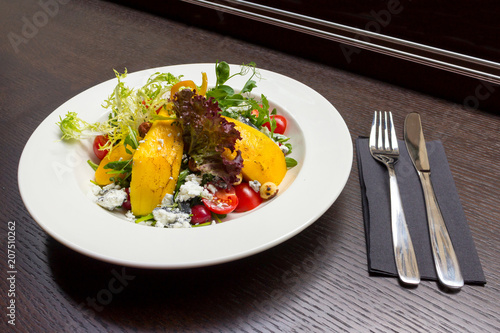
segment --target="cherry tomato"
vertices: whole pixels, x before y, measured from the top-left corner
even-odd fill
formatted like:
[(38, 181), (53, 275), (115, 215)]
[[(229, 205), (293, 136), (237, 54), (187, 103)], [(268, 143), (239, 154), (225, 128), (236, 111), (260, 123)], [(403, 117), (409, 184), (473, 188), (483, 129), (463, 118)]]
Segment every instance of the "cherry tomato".
[[(284, 134), (285, 131), (287, 126), (287, 121), (285, 117), (281, 115), (272, 115), (271, 118), (276, 120), (276, 127), (274, 131), (274, 133), (280, 134)], [(271, 130), (271, 127), (269, 122), (267, 122), (262, 125), (264, 126)]]
[(203, 199), (204, 205), (211, 211), (217, 214), (227, 214), (231, 212), (235, 209), (238, 204), (238, 197), (236, 196), (234, 187), (231, 186), (226, 189), (218, 188), (216, 192), (217, 193), (213, 193), (213, 199)]
[(260, 196), (260, 194), (252, 189), (247, 182), (245, 182), (235, 186), (235, 192), (237, 197), (239, 201), (238, 205), (235, 210), (237, 212), (245, 212), (253, 209), (261, 204), (263, 200)]
[(198, 224), (208, 222), (211, 218), (211, 214), (207, 207), (203, 205), (196, 205), (191, 208), (192, 217), (191, 218), (191, 224)]
[(105, 157), (109, 150), (100, 150), (100, 148), (104, 146), (107, 143), (108, 139), (106, 136), (101, 135), (97, 135), (94, 140), (93, 145), (93, 150), (97, 158), (99, 158), (101, 160)]

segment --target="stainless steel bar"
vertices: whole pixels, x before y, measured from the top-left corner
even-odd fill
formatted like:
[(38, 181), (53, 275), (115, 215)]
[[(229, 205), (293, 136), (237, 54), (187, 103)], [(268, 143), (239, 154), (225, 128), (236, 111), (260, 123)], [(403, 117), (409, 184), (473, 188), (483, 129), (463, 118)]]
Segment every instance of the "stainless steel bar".
[(215, 1), (205, 0), (182, 0), (182, 1), (202, 6), (227, 13), (247, 18), (323, 38), (358, 48), (372, 51), (459, 74), (500, 85), (500, 63), (495, 62), (466, 55), (373, 32), (340, 24), (271, 7), (246, 1), (236, 0), (219, 0)]

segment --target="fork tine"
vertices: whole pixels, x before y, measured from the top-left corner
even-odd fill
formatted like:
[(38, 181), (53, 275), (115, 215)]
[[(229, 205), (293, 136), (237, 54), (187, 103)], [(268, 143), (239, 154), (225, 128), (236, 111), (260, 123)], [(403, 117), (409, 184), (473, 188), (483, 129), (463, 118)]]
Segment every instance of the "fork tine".
[(376, 134), (377, 128), (376, 123), (377, 125), (377, 113), (375, 110), (374, 115), (371, 128), (369, 140), (369, 146), (375, 148), (376, 138)]
[(387, 113), (388, 112), (384, 111), (384, 126), (383, 130), (384, 140), (384, 149), (387, 151), (391, 150), (390, 141), (388, 129), (388, 120)]
[(392, 112), (389, 112), (389, 124), (391, 139), (391, 148), (396, 151), (399, 152), (398, 143), (394, 125), (393, 121)]
[(383, 149), (383, 130), (382, 117), (382, 113), (383, 112), (379, 111), (379, 117), (378, 132), (377, 149)]

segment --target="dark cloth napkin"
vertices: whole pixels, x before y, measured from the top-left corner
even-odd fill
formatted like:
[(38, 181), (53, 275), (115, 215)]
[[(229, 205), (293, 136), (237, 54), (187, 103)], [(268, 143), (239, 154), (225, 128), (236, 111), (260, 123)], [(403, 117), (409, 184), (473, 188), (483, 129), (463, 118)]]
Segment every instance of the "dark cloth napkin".
[[(356, 141), (358, 163), (367, 249), (368, 269), (371, 274), (397, 276), (397, 272), (394, 258), (390, 225), (390, 195), (388, 173), (385, 165), (375, 160), (369, 152), (368, 139), (360, 137)], [(485, 284), (486, 280), (479, 259), (448, 163), (442, 143), (438, 141), (431, 141), (426, 143), (431, 169), (431, 177), (438, 202), (457, 256), (465, 283), (470, 284)], [(405, 141), (399, 141), (400, 159), (395, 168), (407, 223), (413, 243), (422, 280), (437, 280), (432, 254), (427, 222), (424, 198), (419, 178), (406, 149)]]

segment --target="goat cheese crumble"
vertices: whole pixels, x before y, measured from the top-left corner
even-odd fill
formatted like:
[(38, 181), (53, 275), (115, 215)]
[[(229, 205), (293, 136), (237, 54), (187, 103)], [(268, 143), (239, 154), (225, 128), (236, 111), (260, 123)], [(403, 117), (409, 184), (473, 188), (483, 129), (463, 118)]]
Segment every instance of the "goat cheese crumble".
[(112, 183), (101, 188), (95, 184), (92, 188), (92, 192), (95, 197), (95, 202), (102, 207), (112, 211), (116, 208), (121, 207), (123, 203), (127, 198), (128, 194), (125, 191), (125, 189), (121, 189), (119, 185), (116, 185)]
[(254, 180), (249, 182), (249, 186), (256, 192), (259, 192), (260, 190), (261, 184), (258, 180)]
[(191, 226), (190, 222), (191, 218), (189, 214), (183, 212), (178, 208), (161, 207), (163, 208), (157, 208), (153, 210), (153, 214), (155, 221), (156, 219), (155, 227), (163, 228), (167, 227), (168, 228), (190, 228)]
[(193, 198), (200, 196), (208, 199), (212, 198), (211, 193), (201, 185), (202, 177), (194, 174), (189, 174), (186, 178), (184, 184), (180, 188), (177, 196), (175, 201), (180, 202), (187, 201)]

